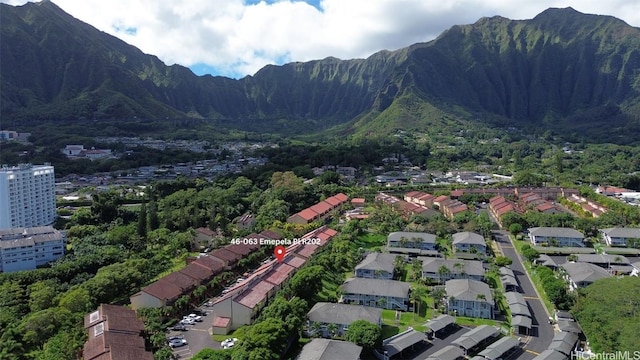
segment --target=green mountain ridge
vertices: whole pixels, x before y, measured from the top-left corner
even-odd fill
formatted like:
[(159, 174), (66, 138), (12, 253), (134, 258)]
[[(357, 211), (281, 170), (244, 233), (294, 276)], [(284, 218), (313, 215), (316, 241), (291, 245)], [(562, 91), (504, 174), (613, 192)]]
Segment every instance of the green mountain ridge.
[(340, 133), (368, 136), (387, 134), (397, 128), (426, 128), (440, 117), (453, 116), (491, 122), (508, 122), (535, 126), (559, 124), (605, 126), (615, 123), (619, 128), (637, 120), (640, 108), (640, 30), (610, 16), (582, 14), (572, 9), (548, 9), (531, 20), (511, 20), (498, 16), (480, 19), (474, 24), (453, 26), (434, 40), (395, 51), (381, 51), (365, 59), (340, 60), (335, 58), (266, 66), (254, 75), (237, 80), (221, 77), (195, 75), (188, 68), (178, 65), (167, 66), (157, 58), (70, 16), (50, 1), (16, 6), (1, 4), (0, 81), (0, 119), (24, 121), (94, 119), (175, 119), (191, 117), (258, 129), (276, 124), (299, 124), (298, 132), (311, 132), (339, 125)]

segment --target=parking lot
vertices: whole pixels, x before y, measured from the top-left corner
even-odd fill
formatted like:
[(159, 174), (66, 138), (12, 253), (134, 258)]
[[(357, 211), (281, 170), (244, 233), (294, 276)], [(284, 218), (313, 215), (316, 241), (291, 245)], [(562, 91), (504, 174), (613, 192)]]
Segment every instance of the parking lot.
[(213, 318), (212, 311), (205, 307), (198, 309), (204, 312), (202, 316), (202, 322), (196, 322), (192, 325), (186, 325), (187, 331), (178, 331), (170, 330), (166, 337), (175, 336), (183, 336), (187, 341), (187, 345), (174, 348), (173, 353), (180, 359), (189, 359), (203, 349), (208, 348), (221, 349), (220, 343), (213, 340), (209, 332)]

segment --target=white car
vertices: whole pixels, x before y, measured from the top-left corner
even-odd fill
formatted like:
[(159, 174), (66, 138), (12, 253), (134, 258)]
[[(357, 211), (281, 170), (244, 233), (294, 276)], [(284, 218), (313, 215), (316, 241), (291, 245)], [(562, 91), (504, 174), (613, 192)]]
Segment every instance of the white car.
[(221, 343), (221, 347), (224, 349), (229, 349), (233, 347), (238, 340), (237, 338), (228, 338)]
[(194, 313), (187, 315), (187, 318), (189, 318), (196, 322), (202, 322), (202, 316), (198, 315)]
[(195, 324), (195, 320), (191, 318), (187, 317), (184, 317), (180, 322), (180, 324), (185, 325), (193, 325)]

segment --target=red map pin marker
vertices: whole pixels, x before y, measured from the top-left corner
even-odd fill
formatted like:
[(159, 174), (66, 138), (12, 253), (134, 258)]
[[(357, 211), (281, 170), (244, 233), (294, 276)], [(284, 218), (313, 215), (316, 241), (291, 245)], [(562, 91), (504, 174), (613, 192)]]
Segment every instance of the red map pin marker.
[(276, 246), (274, 250), (274, 254), (278, 262), (282, 262), (283, 259), (286, 253), (286, 250), (284, 246)]

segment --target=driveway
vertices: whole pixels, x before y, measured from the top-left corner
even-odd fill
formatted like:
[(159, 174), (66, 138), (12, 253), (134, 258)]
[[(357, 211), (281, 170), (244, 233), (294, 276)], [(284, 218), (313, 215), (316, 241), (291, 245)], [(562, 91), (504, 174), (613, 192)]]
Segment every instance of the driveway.
[(522, 340), (525, 344), (523, 353), (517, 359), (532, 359), (537, 355), (548, 348), (554, 336), (554, 329), (548, 322), (549, 314), (543, 304), (529, 276), (526, 272), (523, 265), (523, 260), (515, 249), (509, 237), (508, 231), (498, 231), (493, 231), (496, 241), (503, 254), (513, 260), (513, 262), (510, 267), (516, 276), (522, 290), (523, 295), (529, 306), (533, 317), (532, 334), (529, 336), (522, 336)]
[(168, 336), (181, 335), (187, 340), (188, 345), (184, 347), (175, 348), (173, 353), (179, 355), (179, 359), (189, 359), (203, 349), (208, 348), (221, 349), (220, 343), (213, 340), (209, 331), (213, 318), (212, 311), (205, 308), (200, 310), (204, 310), (207, 314), (202, 317), (203, 322), (198, 322), (193, 325), (189, 325), (187, 326), (189, 330), (185, 332), (181, 332), (171, 331)]

